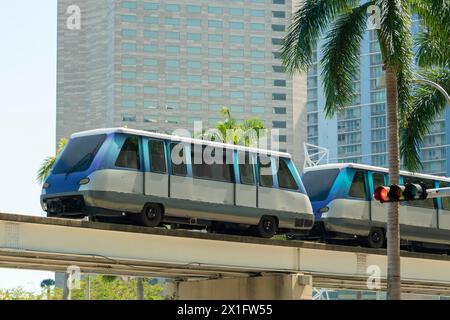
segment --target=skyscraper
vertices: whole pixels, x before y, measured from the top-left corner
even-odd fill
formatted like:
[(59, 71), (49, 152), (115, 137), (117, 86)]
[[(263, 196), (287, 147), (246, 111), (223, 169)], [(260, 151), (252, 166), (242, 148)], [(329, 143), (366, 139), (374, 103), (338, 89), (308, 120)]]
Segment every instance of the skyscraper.
[(194, 121), (202, 121), (204, 127), (212, 127), (221, 119), (219, 112), (222, 106), (227, 106), (239, 121), (253, 116), (263, 119), (267, 128), (279, 130), (280, 150), (292, 153), (297, 163), (303, 164), (303, 143), (306, 139), (306, 78), (285, 74), (280, 60), (279, 50), (288, 25), (288, 19), (294, 7), (292, 0), (189, 0), (135, 0), (131, 1), (113, 0), (59, 0), (58, 5), (58, 69), (57, 92), (57, 138), (67, 137), (73, 132), (93, 128), (119, 126), (162, 132), (171, 132), (175, 129), (183, 128), (192, 131)]
[[(367, 31), (362, 42), (359, 73), (354, 75), (354, 89), (356, 94), (348, 107), (332, 119), (326, 119), (323, 110), (325, 103), (324, 93), (321, 86), (320, 67), (321, 51), (324, 41), (319, 41), (315, 56), (316, 60), (309, 72), (307, 78), (308, 143), (329, 149), (330, 155), (330, 162), (353, 162), (388, 167), (387, 141), (386, 97), (383, 68), (381, 54), (375, 31)], [(450, 171), (450, 163), (447, 159), (448, 131), (450, 127), (445, 125), (450, 118), (450, 112), (446, 111), (442, 116), (436, 119), (422, 149), (423, 172), (439, 175), (448, 175)], [(414, 18), (412, 22), (412, 34), (416, 33), (420, 27), (419, 19)], [(315, 148), (311, 148), (312, 154)]]

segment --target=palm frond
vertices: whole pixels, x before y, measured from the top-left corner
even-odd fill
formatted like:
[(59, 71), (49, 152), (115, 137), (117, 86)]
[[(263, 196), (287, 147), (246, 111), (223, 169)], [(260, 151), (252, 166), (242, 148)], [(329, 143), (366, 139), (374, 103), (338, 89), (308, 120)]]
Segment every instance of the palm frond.
[[(403, 162), (407, 169), (411, 171), (416, 171), (422, 168), (422, 164), (420, 158), (420, 148), (422, 147), (425, 137), (429, 133), (435, 118), (444, 112), (447, 104), (445, 97), (435, 88), (427, 85), (420, 85), (416, 91), (413, 99), (411, 112), (408, 113), (405, 119), (401, 122), (400, 131), (400, 152), (403, 158)], [(429, 70), (422, 73), (422, 76), (439, 84), (447, 91), (450, 91), (450, 70), (441, 67), (441, 69)]]
[(450, 47), (448, 43), (448, 35), (444, 37), (438, 36), (427, 30), (422, 32), (418, 33), (415, 39), (415, 47), (417, 48), (416, 57), (417, 64), (421, 67), (436, 66), (442, 66), (442, 67), (450, 65)]
[(326, 102), (325, 107), (325, 113), (327, 117), (331, 117), (338, 111), (344, 108), (346, 104), (350, 103), (354, 95), (354, 91), (352, 87), (355, 74), (358, 74), (360, 57), (360, 44), (366, 30), (367, 9), (373, 3), (369, 2), (361, 6), (354, 8), (348, 12), (342, 13), (337, 19), (332, 28), (328, 31), (323, 51), (323, 56), (321, 60), (323, 84), (325, 89)]
[(64, 138), (63, 138), (59, 141), (57, 150), (55, 156), (51, 156), (44, 159), (44, 160), (41, 164), (38, 170), (37, 176), (37, 180), (39, 184), (44, 184), (50, 174), (53, 167), (59, 155), (64, 149), (68, 142), (68, 140)]
[(313, 59), (312, 55), (318, 39), (321, 33), (329, 24), (338, 15), (343, 11), (349, 9), (354, 1), (342, 0), (305, 0), (299, 9), (293, 15), (281, 52), (281, 56), (286, 70), (292, 73), (299, 71), (306, 71), (311, 66)]
[(381, 9), (381, 28), (378, 33), (380, 44), (385, 62), (391, 66), (397, 73), (406, 64), (412, 66), (413, 56), (413, 44), (410, 30), (411, 24), (410, 9), (408, 3), (405, 1), (391, 0), (377, 0), (376, 3)]

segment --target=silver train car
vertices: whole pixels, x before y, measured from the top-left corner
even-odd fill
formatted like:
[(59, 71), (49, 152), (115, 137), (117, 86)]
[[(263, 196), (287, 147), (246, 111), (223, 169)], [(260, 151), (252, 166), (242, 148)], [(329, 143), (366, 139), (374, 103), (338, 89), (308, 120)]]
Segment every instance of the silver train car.
[[(186, 227), (206, 226), (215, 231), (239, 226), (259, 236), (269, 238), (278, 232), (301, 232), (310, 229), (313, 224), (312, 207), (301, 180), (289, 154), (147, 132), (123, 128), (95, 130), (74, 134), (56, 162), (49, 177), (43, 187), (40, 204), (50, 217), (81, 218), (87, 216), (98, 218), (127, 216), (143, 226), (155, 227), (163, 223)], [(207, 161), (206, 154), (215, 159), (212, 163)]]
[[(374, 191), (379, 186), (388, 184), (388, 169), (358, 164), (328, 164), (304, 169), (302, 173), (302, 179), (312, 204), (315, 217), (315, 224), (311, 236), (332, 239), (358, 238), (364, 244), (370, 247), (377, 248), (383, 247), (386, 243), (386, 232), (388, 204), (382, 204), (374, 199)], [(401, 238), (403, 243), (416, 246), (442, 246), (447, 247), (450, 243), (450, 198), (438, 198), (400, 203), (400, 220)], [(430, 188), (446, 187), (450, 186), (450, 178), (401, 171), (400, 184), (411, 183), (424, 183)]]

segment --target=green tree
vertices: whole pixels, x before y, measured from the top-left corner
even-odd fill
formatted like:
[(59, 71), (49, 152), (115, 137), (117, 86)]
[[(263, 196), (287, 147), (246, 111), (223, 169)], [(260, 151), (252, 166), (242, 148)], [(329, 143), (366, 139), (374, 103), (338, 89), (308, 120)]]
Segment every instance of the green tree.
[(4, 290), (0, 289), (0, 300), (42, 300), (44, 296), (43, 294), (35, 293), (27, 291), (22, 288), (16, 288), (14, 289), (8, 290)]
[[(450, 48), (449, 44), (450, 26), (450, 4), (447, 0), (432, 1), (416, 0), (419, 13), (427, 23), (427, 28), (420, 32), (418, 36), (415, 40), (415, 44), (417, 48), (416, 61), (420, 68), (419, 72), (419, 76), (425, 79), (431, 80), (439, 85), (448, 93), (450, 93)], [(420, 158), (420, 150), (423, 145), (424, 140), (437, 116), (443, 113), (448, 103), (443, 95), (434, 87), (427, 84), (419, 84), (415, 92), (410, 110), (401, 124), (400, 139), (400, 148), (404, 163), (407, 168), (412, 171), (417, 171), (423, 168)]]
[[(355, 93), (352, 87), (354, 76), (358, 73), (360, 57), (360, 43), (367, 29), (367, 12), (380, 11), (380, 19), (376, 23), (375, 33), (380, 49), (386, 75), (386, 87), (388, 130), (389, 176), (390, 184), (398, 184), (400, 169), (399, 140), (399, 118), (403, 121), (412, 108), (410, 88), (414, 78), (413, 65), (414, 61), (413, 44), (410, 27), (412, 10), (423, 13), (423, 23), (426, 28), (440, 24), (428, 11), (429, 7), (438, 3), (445, 4), (443, 0), (380, 0), (368, 1), (362, 4), (359, 0), (306, 0), (294, 15), (283, 45), (282, 56), (284, 65), (289, 72), (306, 72), (313, 63), (313, 52), (319, 38), (324, 34), (325, 38), (321, 62), (323, 83), (326, 100), (324, 108), (327, 117), (331, 117), (351, 103)], [(399, 203), (390, 203), (388, 211), (387, 234), (388, 268), (388, 284), (387, 295), (388, 299), (401, 299), (400, 264)]]
[(62, 138), (59, 142), (58, 148), (56, 154), (53, 156), (47, 157), (42, 163), (38, 170), (37, 176), (37, 180), (40, 184), (44, 184), (49, 175), (58, 156), (62, 151), (67, 144), (67, 139)]
[(267, 130), (262, 120), (254, 117), (247, 119), (240, 123), (231, 115), (230, 108), (224, 107), (220, 110), (220, 114), (224, 117), (224, 120), (217, 123), (215, 127), (206, 131), (201, 134), (206, 139), (239, 145), (252, 146), (257, 146), (259, 139), (267, 134)]
[(51, 294), (51, 290), (55, 285), (55, 281), (52, 279), (45, 279), (47, 280), (43, 280), (40, 285), (42, 289), (46, 291), (48, 301), (49, 299), (50, 301)]
[[(91, 300), (136, 300), (136, 295), (137, 279), (133, 279), (126, 281), (118, 277), (91, 276), (90, 280), (91, 296)], [(150, 285), (147, 279), (144, 279), (143, 284), (144, 290), (143, 295), (145, 300), (161, 300), (162, 298), (160, 295), (162, 289), (160, 285)], [(72, 290), (71, 294), (72, 300), (86, 300), (86, 280), (81, 280), (81, 288), (78, 290)]]

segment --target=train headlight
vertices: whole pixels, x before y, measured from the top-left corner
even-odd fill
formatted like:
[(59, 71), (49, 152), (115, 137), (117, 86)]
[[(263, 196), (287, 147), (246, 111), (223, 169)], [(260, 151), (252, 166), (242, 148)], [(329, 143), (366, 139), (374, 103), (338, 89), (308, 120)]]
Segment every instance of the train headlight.
[(79, 185), (85, 185), (89, 184), (90, 180), (89, 178), (85, 178), (79, 181)]
[(321, 214), (329, 212), (329, 207), (322, 207), (324, 208), (321, 208), (317, 211)]
[(50, 186), (50, 184), (46, 182), (47, 183), (44, 183), (42, 188), (44, 189), (48, 189)]

